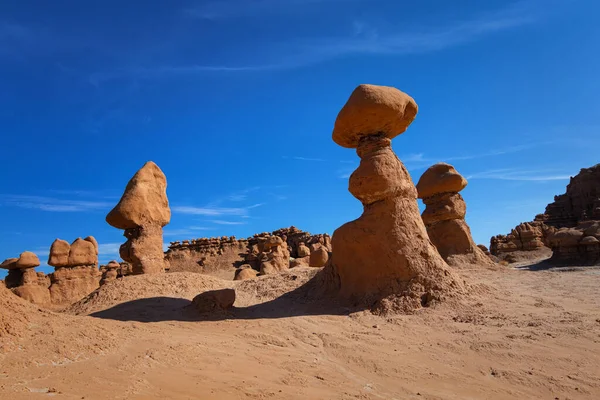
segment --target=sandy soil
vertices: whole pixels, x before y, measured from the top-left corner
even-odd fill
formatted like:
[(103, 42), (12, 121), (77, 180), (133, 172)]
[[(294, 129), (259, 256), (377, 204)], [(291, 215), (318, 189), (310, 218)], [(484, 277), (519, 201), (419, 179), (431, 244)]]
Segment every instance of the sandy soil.
[[(230, 282), (191, 273), (133, 277), (111, 283), (61, 315), (38, 309), (16, 298), (1, 304), (6, 329), (0, 331), (0, 399), (34, 399), (52, 396), (62, 399), (515, 399), (600, 399), (600, 269), (594, 268), (544, 270), (523, 268), (498, 271), (482, 270), (459, 270), (470, 285), (471, 295), (426, 309), (415, 314), (379, 317), (366, 312), (355, 312), (308, 299), (300, 288), (316, 271), (298, 268), (278, 276), (264, 277), (256, 281)], [(236, 287), (236, 309), (227, 315), (199, 315), (189, 306), (191, 297), (202, 291), (223, 287)], [(5, 323), (16, 307), (15, 326)]]

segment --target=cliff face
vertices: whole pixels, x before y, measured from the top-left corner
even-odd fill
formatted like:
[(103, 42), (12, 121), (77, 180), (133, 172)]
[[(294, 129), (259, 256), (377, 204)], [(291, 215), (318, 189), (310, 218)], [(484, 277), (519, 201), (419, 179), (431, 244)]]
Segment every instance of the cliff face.
[(600, 163), (592, 167), (581, 169), (580, 173), (571, 178), (564, 194), (555, 196), (553, 203), (548, 204), (545, 211), (545, 224), (551, 226), (558, 228), (569, 227), (575, 227), (580, 222), (591, 220), (600, 220)]
[[(510, 260), (515, 259), (514, 255), (519, 252), (544, 251), (548, 252), (550, 248), (555, 252), (555, 260), (560, 253), (562, 262), (569, 262), (569, 252), (564, 249), (568, 247), (572, 250), (575, 246), (567, 246), (565, 240), (558, 240), (555, 234), (568, 228), (578, 227), (585, 223), (596, 221), (600, 221), (600, 163), (592, 167), (581, 169), (577, 175), (571, 178), (565, 193), (554, 197), (554, 202), (548, 204), (544, 214), (538, 214), (532, 222), (521, 223), (506, 235), (498, 235), (491, 238), (490, 251), (493, 255)], [(588, 257), (586, 249), (591, 248), (594, 244), (579, 246), (578, 254), (578, 259), (597, 259), (592, 254)], [(578, 262), (574, 258), (572, 262)]]

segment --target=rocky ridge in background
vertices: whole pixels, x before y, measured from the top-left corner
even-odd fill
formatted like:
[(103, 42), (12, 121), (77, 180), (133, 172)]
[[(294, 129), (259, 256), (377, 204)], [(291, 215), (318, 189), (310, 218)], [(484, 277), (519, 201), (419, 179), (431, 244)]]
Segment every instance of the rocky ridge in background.
[(257, 273), (266, 274), (301, 265), (308, 266), (311, 253), (322, 247), (327, 253), (331, 252), (331, 237), (327, 234), (312, 234), (292, 226), (273, 231), (256, 234), (248, 238), (238, 239), (234, 236), (226, 236), (214, 238), (203, 238), (171, 242), (165, 256), (170, 272), (194, 272), (208, 274), (226, 279), (252, 277), (257, 275), (252, 272), (239, 270), (249, 268)]
[(571, 178), (564, 194), (555, 196), (553, 202), (547, 205), (544, 214), (538, 214), (533, 221), (519, 224), (508, 235), (498, 235), (491, 238), (490, 251), (493, 255), (509, 262), (514, 262), (529, 258), (533, 255), (548, 256), (552, 253), (552, 260), (562, 264), (583, 265), (600, 263), (600, 258), (597, 254), (600, 250), (595, 240), (600, 238), (595, 228), (600, 221), (600, 164), (588, 168), (584, 168), (575, 176)]

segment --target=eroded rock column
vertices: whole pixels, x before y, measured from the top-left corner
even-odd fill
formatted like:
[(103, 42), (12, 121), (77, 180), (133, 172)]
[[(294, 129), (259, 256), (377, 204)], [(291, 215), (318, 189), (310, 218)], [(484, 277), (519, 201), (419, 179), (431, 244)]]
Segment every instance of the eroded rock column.
[(430, 241), (419, 213), (416, 189), (406, 169), (391, 148), (391, 139), (404, 132), (416, 115), (418, 107), (411, 97), (394, 88), (369, 85), (360, 85), (352, 94), (350, 98), (338, 115), (333, 133), (333, 140), (342, 147), (355, 148), (362, 162), (349, 179), (349, 190), (353, 196), (360, 200), (364, 208), (363, 214), (356, 220), (345, 224), (335, 231), (332, 238), (333, 255), (326, 271), (330, 273), (341, 296), (383, 312), (397, 309), (413, 310), (463, 288), (458, 279), (450, 270)]
[(166, 192), (167, 183), (165, 175), (156, 164), (150, 161), (145, 164), (132, 178), (127, 185), (123, 195), (116, 207), (107, 215), (106, 220), (111, 226), (125, 230), (124, 235), (128, 240), (120, 247), (120, 255), (122, 259), (132, 264), (133, 274), (148, 274), (165, 272), (165, 264), (163, 246), (163, 233), (162, 228), (169, 223), (171, 215)]
[(7, 288), (12, 290), (16, 294), (24, 299), (36, 304), (43, 305), (50, 303), (50, 295), (48, 289), (50, 285), (50, 281), (44, 273), (37, 273), (34, 268), (40, 265), (40, 261), (36, 254), (25, 250), (18, 258), (10, 258), (0, 264), (0, 268), (8, 270), (8, 274), (5, 279), (5, 284)]
[(48, 265), (53, 266), (56, 270), (50, 275), (51, 285), (49, 289), (51, 300), (53, 304), (69, 304), (79, 300), (86, 296), (98, 288), (101, 275), (98, 269), (98, 244), (94, 237), (89, 236), (84, 239), (78, 237), (71, 245), (66, 241), (57, 238), (51, 245), (48, 261)]
[(456, 266), (467, 264), (485, 265), (490, 266), (494, 264), (473, 241), (469, 227), (465, 221), (466, 211), (466, 204), (460, 193), (467, 185), (467, 180), (457, 172), (453, 166), (445, 163), (438, 163), (427, 169), (420, 179), (417, 185), (418, 196), (426, 206), (422, 216), (428, 235), (440, 254), (448, 264)]

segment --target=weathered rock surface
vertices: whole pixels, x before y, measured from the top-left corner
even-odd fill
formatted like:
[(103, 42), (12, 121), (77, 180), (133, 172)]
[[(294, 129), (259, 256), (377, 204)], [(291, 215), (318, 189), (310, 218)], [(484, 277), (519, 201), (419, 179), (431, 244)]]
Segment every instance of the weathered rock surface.
[(253, 279), (257, 277), (258, 273), (259, 272), (253, 269), (248, 265), (247, 266), (243, 268), (241, 267), (237, 269), (235, 273), (234, 280), (242, 280)]
[(121, 266), (117, 261), (113, 260), (105, 265), (100, 267), (100, 271), (102, 275), (102, 278), (100, 282), (101, 286), (105, 284), (113, 281), (117, 279), (119, 275), (119, 271)]
[(267, 237), (260, 237), (258, 243), (256, 256), (260, 263), (260, 275), (272, 274), (289, 269), (290, 253), (286, 242), (280, 236), (269, 236)]
[(356, 147), (361, 161), (359, 167), (352, 174), (349, 181), (349, 192), (363, 203), (364, 212), (357, 220), (347, 223), (336, 230), (332, 238), (332, 259), (325, 271), (338, 295), (359, 304), (371, 306), (382, 312), (398, 309), (408, 311), (424, 306), (462, 288), (460, 281), (450, 269), (430, 242), (417, 205), (417, 192), (408, 172), (391, 148), (391, 138), (403, 132), (416, 115), (417, 108), (413, 99), (396, 89), (371, 86), (367, 88), (361, 86), (356, 90), (338, 117), (333, 134), (334, 141), (344, 147)]
[(312, 267), (319, 268), (324, 267), (327, 263), (329, 259), (329, 252), (323, 247), (318, 248), (312, 251), (309, 257), (309, 266)]
[(577, 175), (571, 178), (564, 194), (555, 196), (554, 202), (547, 205), (544, 215), (544, 221), (546, 225), (552, 226), (557, 228), (570, 227), (576, 227), (579, 222), (591, 220), (600, 220), (600, 163), (592, 167), (581, 169)]
[(163, 251), (163, 235), (162, 228), (169, 223), (171, 214), (166, 193), (167, 182), (164, 174), (157, 165), (150, 161), (145, 164), (132, 178), (128, 183), (121, 199), (115, 208), (107, 215), (106, 220), (111, 226), (125, 230), (124, 235), (128, 241), (120, 247), (120, 255), (123, 260), (131, 263), (134, 274), (160, 273), (165, 271), (165, 261)]
[(41, 264), (36, 254), (27, 251), (22, 253), (19, 258), (10, 258), (1, 263), (0, 267), (9, 271), (5, 279), (5, 284), (7, 288), (12, 290), (12, 292), (26, 300), (36, 304), (43, 305), (50, 303), (50, 298), (48, 290), (48, 286), (50, 285), (48, 277), (42, 273), (36, 273), (35, 268)]
[(382, 135), (390, 139), (394, 138), (404, 132), (414, 119), (418, 110), (416, 102), (408, 95), (395, 88), (390, 87), (362, 84), (355, 89), (346, 103), (339, 113), (335, 123), (333, 134), (333, 141), (342, 147), (351, 148), (357, 148), (361, 138), (372, 135)]
[(499, 235), (492, 237), (490, 245), (490, 253), (503, 259), (510, 258), (510, 253), (521, 251), (534, 251), (542, 249), (546, 246), (548, 237), (554, 233), (556, 229), (545, 224), (541, 220), (522, 223), (517, 226), (507, 235)]
[[(324, 247), (327, 251), (331, 251), (331, 237), (327, 234), (318, 234), (314, 235), (293, 227), (279, 229), (270, 233), (266, 232), (254, 235), (246, 239), (237, 239), (233, 236), (225, 236), (218, 238), (204, 238), (171, 242), (165, 257), (170, 266), (169, 272), (195, 272), (212, 275), (225, 279), (232, 279), (236, 273), (236, 268), (248, 263), (255, 271), (261, 271), (261, 264), (274, 258), (278, 259), (276, 266), (267, 266), (267, 271), (275, 272), (287, 269), (281, 266), (286, 264), (285, 258), (294, 257), (298, 261), (294, 261), (294, 266), (301, 264), (308, 266), (308, 258), (312, 249)], [(268, 246), (263, 245), (268, 241), (274, 241), (284, 249), (278, 249), (271, 255), (272, 249)]]
[[(568, 258), (570, 253), (574, 257), (572, 261), (574, 265), (582, 262), (589, 263), (590, 256), (581, 255), (583, 247), (570, 245), (564, 230), (559, 236), (554, 236), (560, 228), (579, 228), (579, 224), (583, 222), (600, 220), (600, 164), (591, 167), (581, 169), (579, 173), (570, 180), (565, 193), (554, 197), (554, 202), (547, 205), (544, 215), (539, 213), (532, 222), (521, 223), (506, 235), (498, 235), (491, 238), (490, 245), (490, 253), (510, 262), (518, 261), (528, 253), (544, 255), (550, 247), (558, 252), (551, 259), (564, 264), (569, 264)], [(551, 245), (550, 237), (555, 237)], [(561, 237), (566, 240), (563, 244)], [(512, 256), (517, 253), (518, 257)]]
[(426, 208), (422, 214), (422, 218), (427, 230), (430, 239), (440, 254), (449, 265), (460, 266), (465, 264), (476, 265), (494, 265), (493, 261), (482, 252), (473, 241), (470, 230), (464, 219), (466, 214), (466, 204), (459, 192), (467, 186), (467, 180), (459, 174), (453, 166), (445, 163), (438, 163), (427, 169), (421, 177), (416, 186), (419, 198), (423, 200)]
[(49, 265), (55, 267), (55, 271), (49, 275), (50, 282), (49, 291), (52, 304), (59, 305), (67, 305), (79, 300), (98, 288), (100, 284), (101, 274), (98, 269), (98, 243), (92, 235), (84, 239), (78, 237), (72, 244), (60, 239), (56, 239), (51, 246), (48, 261)]
[(70, 245), (66, 240), (56, 239), (52, 244), (50, 250), (48, 261), (48, 265), (56, 267), (61, 267), (68, 266), (69, 264)]
[(234, 289), (227, 288), (227, 289), (214, 290), (201, 293), (195, 297), (192, 301), (193, 306), (200, 312), (203, 313), (228, 310), (233, 306), (236, 297)]
[(548, 237), (548, 243), (553, 252), (551, 260), (557, 264), (576, 265), (600, 265), (600, 221), (585, 221), (579, 223), (577, 227), (571, 228), (561, 228)]

